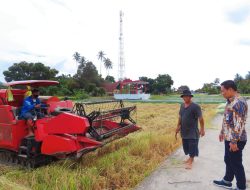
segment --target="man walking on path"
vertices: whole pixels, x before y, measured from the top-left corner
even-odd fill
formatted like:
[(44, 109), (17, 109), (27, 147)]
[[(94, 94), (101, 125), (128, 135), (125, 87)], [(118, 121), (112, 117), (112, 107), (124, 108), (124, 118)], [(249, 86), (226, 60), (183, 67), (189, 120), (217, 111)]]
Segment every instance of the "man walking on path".
[[(182, 141), (184, 153), (189, 156), (188, 160), (185, 161), (186, 165), (186, 169), (192, 169), (192, 165), (194, 160), (194, 157), (199, 155), (199, 151), (198, 147), (199, 137), (205, 135), (204, 124), (204, 122), (201, 109), (199, 105), (192, 102), (192, 98), (193, 96), (189, 90), (184, 90), (181, 96), (182, 99), (183, 97), (184, 103), (180, 106), (179, 117), (176, 132), (176, 139), (178, 133), (181, 132)], [(198, 128), (198, 119), (200, 123), (200, 131)]]
[(218, 139), (222, 142), (224, 139), (225, 149), (225, 154), (224, 159), (226, 166), (226, 170), (225, 175), (223, 179), (219, 181), (213, 181), (214, 184), (218, 186), (230, 189), (232, 188), (232, 182), (235, 176), (237, 183), (237, 190), (246, 190), (246, 178), (244, 168), (242, 162), (242, 152), (246, 144), (247, 140), (247, 136), (245, 128), (246, 120), (247, 118), (248, 106), (245, 100), (237, 94), (237, 87), (233, 80), (226, 80), (221, 85), (221, 92), (223, 96), (227, 99), (227, 103), (225, 109), (222, 127), (222, 129)]

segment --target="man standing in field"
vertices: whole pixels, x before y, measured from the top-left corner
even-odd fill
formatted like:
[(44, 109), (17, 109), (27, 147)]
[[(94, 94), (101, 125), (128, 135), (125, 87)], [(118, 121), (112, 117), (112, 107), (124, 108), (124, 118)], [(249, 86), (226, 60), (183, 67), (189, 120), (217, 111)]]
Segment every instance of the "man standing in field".
[(237, 190), (246, 190), (246, 178), (244, 168), (242, 162), (242, 152), (246, 144), (247, 140), (247, 134), (245, 128), (246, 121), (247, 117), (248, 107), (247, 103), (237, 92), (237, 87), (233, 80), (228, 80), (221, 83), (221, 92), (223, 96), (227, 99), (227, 103), (225, 109), (222, 127), (219, 137), (220, 142), (224, 141), (225, 147), (225, 152), (224, 161), (226, 165), (226, 170), (225, 175), (223, 179), (219, 181), (212, 181), (215, 185), (229, 189), (233, 188), (232, 187), (232, 182), (235, 176), (237, 183)]
[[(192, 102), (192, 98), (193, 96), (189, 90), (184, 90), (181, 96), (182, 99), (183, 97), (184, 103), (180, 106), (179, 117), (176, 132), (176, 137), (179, 132), (181, 132), (182, 141), (184, 153), (190, 157), (185, 161), (186, 165), (186, 169), (192, 169), (192, 165), (194, 161), (194, 157), (199, 155), (199, 151), (198, 147), (199, 137), (205, 135), (204, 122), (204, 120), (202, 116), (202, 112), (200, 106), (197, 104)], [(200, 129), (199, 131), (198, 124), (198, 119), (200, 123)]]

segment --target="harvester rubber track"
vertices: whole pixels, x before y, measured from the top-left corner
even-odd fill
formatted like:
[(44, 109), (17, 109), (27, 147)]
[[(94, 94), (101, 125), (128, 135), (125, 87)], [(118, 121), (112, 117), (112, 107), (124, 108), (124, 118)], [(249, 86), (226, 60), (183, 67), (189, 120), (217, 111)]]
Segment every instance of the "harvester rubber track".
[[(15, 166), (19, 166), (31, 169), (31, 168), (35, 168), (48, 164), (56, 159), (50, 156), (43, 155), (38, 152), (35, 152), (38, 150), (34, 150), (34, 146), (30, 143), (34, 143), (34, 138), (32, 137), (28, 137), (30, 138), (24, 138), (19, 148), (19, 152), (17, 152), (5, 149), (0, 149), (0, 163), (2, 163)], [(40, 148), (39, 146), (38, 149)]]

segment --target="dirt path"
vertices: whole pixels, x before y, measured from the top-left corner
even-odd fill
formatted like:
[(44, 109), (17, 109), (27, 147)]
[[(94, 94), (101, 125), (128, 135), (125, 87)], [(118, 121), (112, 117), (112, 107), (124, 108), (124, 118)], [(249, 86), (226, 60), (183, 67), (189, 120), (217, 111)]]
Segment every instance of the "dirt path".
[[(219, 128), (220, 128), (222, 120), (222, 116), (217, 116), (214, 120), (214, 126), (218, 128), (218, 130), (207, 130), (206, 136), (200, 140), (199, 150), (200, 148), (200, 156), (196, 159), (192, 170), (188, 170), (184, 169), (182, 162), (185, 158), (182, 148), (179, 149), (170, 157), (154, 172), (148, 177), (135, 189), (138, 190), (176, 190), (174, 189), (183, 190), (194, 190), (198, 189), (205, 190), (216, 190), (222, 189), (213, 185), (212, 182), (215, 179), (221, 179), (224, 175), (225, 170), (224, 159), (224, 148), (223, 144), (218, 141)], [(248, 182), (248, 186), (250, 189), (250, 143), (248, 142), (244, 150), (243, 155), (245, 170)], [(248, 136), (250, 135), (250, 113), (249, 111), (248, 116), (247, 126)], [(248, 101), (249, 110), (250, 108), (250, 101)], [(233, 183), (235, 187), (235, 180)]]

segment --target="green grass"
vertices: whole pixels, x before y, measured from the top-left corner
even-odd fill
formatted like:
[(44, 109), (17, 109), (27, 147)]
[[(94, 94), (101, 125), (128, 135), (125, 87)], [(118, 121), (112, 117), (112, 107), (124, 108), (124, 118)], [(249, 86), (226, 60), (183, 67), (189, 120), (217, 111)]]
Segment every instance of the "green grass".
[[(206, 103), (211, 104), (216, 103), (214, 104), (221, 103), (225, 102), (225, 99), (220, 95), (216, 95), (198, 94), (194, 94), (193, 101), (201, 104)], [(151, 96), (150, 100), (155, 101), (160, 101), (170, 103), (181, 103), (183, 101), (179, 94), (175, 94), (171, 95), (151, 95)]]
[[(154, 95), (152, 94), (149, 100), (144, 101), (140, 100), (129, 100), (127, 101), (136, 102), (150, 102), (154, 103), (154, 102), (158, 103), (162, 102), (169, 103), (180, 103), (183, 101), (181, 97), (180, 99), (180, 94), (162, 95)], [(213, 104), (224, 103), (225, 101), (225, 99), (220, 95), (215, 95), (199, 94), (195, 94), (193, 100), (195, 102), (202, 104)], [(87, 99), (85, 99), (79, 100), (74, 97), (69, 97), (69, 99), (76, 101), (89, 101), (108, 100), (114, 100), (113, 96), (103, 96), (101, 97), (90, 97)], [(60, 99), (63, 99), (65, 97), (60, 97)], [(246, 96), (248, 96), (247, 94)]]
[[(112, 100), (113, 98), (113, 96), (104, 96), (94, 97), (90, 97), (86, 99), (82, 99), (80, 100), (73, 96), (69, 97), (67, 97), (71, 100), (76, 101), (91, 101), (106, 100)], [(63, 100), (65, 97), (60, 96), (59, 99)]]
[(250, 94), (241, 94), (241, 96), (246, 97), (248, 99), (250, 99)]
[[(221, 95), (217, 95), (199, 94), (194, 94), (194, 96), (193, 100), (198, 103), (216, 103), (214, 104), (220, 103), (224, 103), (225, 101), (225, 100)], [(181, 103), (182, 101), (181, 97), (180, 99), (180, 94), (162, 95), (155, 95), (151, 94), (151, 96), (149, 100), (149, 102), (157, 102), (176, 103)], [(79, 100), (74, 97), (69, 97), (69, 99), (76, 101), (89, 101), (108, 100), (112, 100), (114, 99), (113, 96), (103, 96), (99, 97), (91, 97), (87, 98), (89, 99)], [(250, 94), (241, 94), (241, 96), (243, 96), (247, 98), (250, 98)], [(65, 97), (60, 97), (58, 98), (62, 99)], [(139, 100), (135, 102), (141, 102), (141, 100)]]

